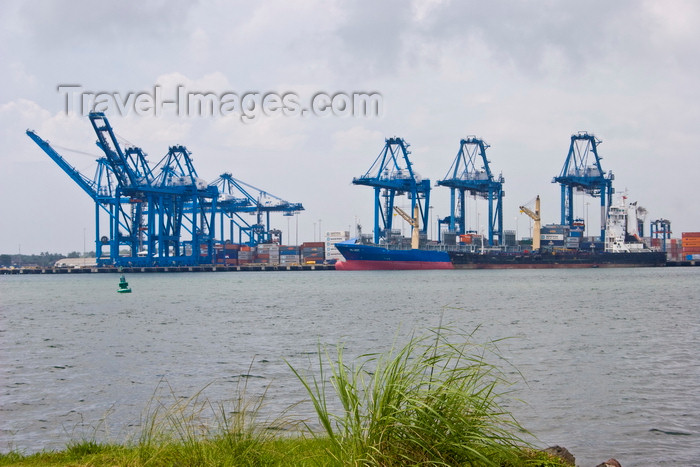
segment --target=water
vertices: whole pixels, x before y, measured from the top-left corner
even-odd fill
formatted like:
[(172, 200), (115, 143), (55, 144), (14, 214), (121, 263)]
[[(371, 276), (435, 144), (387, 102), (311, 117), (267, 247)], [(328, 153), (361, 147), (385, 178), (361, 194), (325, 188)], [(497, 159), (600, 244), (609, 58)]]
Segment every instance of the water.
[[(263, 412), (273, 417), (306, 397), (286, 362), (301, 370), (314, 369), (317, 346), (343, 344), (347, 358), (388, 349), (394, 341), (404, 342), (411, 334), (442, 323), (476, 331), (476, 342), (511, 337), (498, 345), (502, 354), (523, 374), (524, 382), (511, 370), (519, 400), (509, 405), (519, 422), (536, 435), (541, 447), (557, 444), (569, 448), (581, 466), (595, 465), (613, 456), (624, 465), (700, 465), (700, 313), (700, 268), (362, 272), (271, 272), (163, 274), (130, 274), (131, 294), (116, 294), (118, 276), (112, 274), (0, 276), (0, 452), (16, 449), (27, 453), (64, 447), (69, 440), (92, 439), (126, 441), (137, 435), (142, 414), (154, 396), (177, 400), (200, 392), (214, 404), (235, 398), (237, 385), (244, 380), (253, 395), (269, 387)], [(312, 417), (310, 405), (295, 407), (295, 416)]]

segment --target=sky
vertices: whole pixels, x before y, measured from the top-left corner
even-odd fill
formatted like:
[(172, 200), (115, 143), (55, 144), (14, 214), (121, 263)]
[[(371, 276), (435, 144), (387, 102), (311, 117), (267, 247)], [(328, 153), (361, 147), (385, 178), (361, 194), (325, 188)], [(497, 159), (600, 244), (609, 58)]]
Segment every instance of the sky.
[[(700, 231), (700, 157), (700, 29), (700, 4), (691, 0), (566, 2), (562, 1), (306, 1), (229, 2), (224, 0), (123, 2), (9, 0), (0, 3), (0, 197), (0, 253), (31, 253), (93, 250), (94, 202), (24, 133), (32, 128), (82, 173), (92, 179), (100, 151), (80, 96), (97, 95), (118, 136), (144, 150), (153, 165), (176, 143), (190, 149), (199, 177), (211, 182), (224, 172), (286, 200), (303, 204), (305, 209), (297, 218), (271, 217), (289, 243), (318, 240), (320, 230), (352, 230), (358, 222), (367, 234), (373, 227), (373, 189), (351, 184), (368, 170), (389, 137), (399, 136), (409, 142), (414, 170), (434, 182), (445, 177), (459, 149), (459, 140), (474, 135), (487, 142), (491, 171), (504, 176), (503, 226), (528, 237), (530, 221), (518, 208), (540, 194), (544, 223), (560, 222), (560, 187), (551, 181), (562, 170), (572, 135), (585, 130), (603, 141), (598, 148), (604, 170), (615, 173), (614, 188), (647, 209), (648, 220), (670, 219), (674, 238), (686, 231)], [(213, 115), (200, 115), (177, 104), (148, 105), (157, 88), (162, 101), (175, 100), (176, 92), (213, 93), (220, 99), (251, 94), (249, 119), (233, 99)], [(379, 114), (342, 110), (343, 97), (357, 92), (380, 96)], [(431, 236), (436, 237), (436, 220), (449, 214), (449, 189), (437, 187), (432, 190)], [(597, 199), (576, 195), (575, 216), (589, 219), (589, 227), (595, 232)], [(469, 228), (482, 231), (487, 218), (486, 202), (473, 200), (467, 206)], [(299, 113), (317, 95), (340, 96), (339, 105), (322, 112)], [(261, 95), (292, 96), (292, 105), (280, 110), (280, 101), (269, 101), (269, 113), (261, 112)], [(141, 93), (146, 102), (108, 100), (105, 96), (134, 97)]]

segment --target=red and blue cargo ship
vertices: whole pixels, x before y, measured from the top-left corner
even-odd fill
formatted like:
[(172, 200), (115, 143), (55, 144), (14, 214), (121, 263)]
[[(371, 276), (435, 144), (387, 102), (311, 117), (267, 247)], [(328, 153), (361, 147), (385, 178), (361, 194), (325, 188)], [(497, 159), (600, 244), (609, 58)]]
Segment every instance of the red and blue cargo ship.
[(375, 245), (369, 245), (357, 243), (353, 239), (345, 242), (336, 243), (335, 246), (344, 257), (344, 261), (336, 262), (336, 270), (418, 270), (441, 269), (454, 269), (453, 264), (448, 253), (444, 251), (416, 249), (391, 249)]
[(514, 269), (618, 267), (661, 266), (666, 265), (666, 256), (664, 252), (646, 250), (642, 252), (620, 252), (616, 253), (601, 251), (596, 252), (579, 250), (555, 252), (522, 252), (510, 253), (499, 251), (478, 252), (461, 250), (457, 248), (448, 251), (425, 249), (394, 249), (377, 245), (356, 243), (354, 239), (348, 241), (334, 244), (345, 260), (336, 262), (336, 270), (419, 270), (442, 269)]

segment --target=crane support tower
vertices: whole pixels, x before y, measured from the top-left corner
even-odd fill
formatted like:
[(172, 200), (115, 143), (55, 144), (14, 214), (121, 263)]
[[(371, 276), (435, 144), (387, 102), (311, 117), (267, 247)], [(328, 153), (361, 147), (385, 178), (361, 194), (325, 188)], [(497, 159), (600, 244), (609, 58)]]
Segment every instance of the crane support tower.
[(574, 190), (585, 193), (593, 197), (599, 197), (601, 209), (600, 220), (601, 229), (600, 240), (605, 241), (605, 229), (607, 218), (607, 213), (610, 207), (614, 191), (612, 184), (614, 177), (612, 172), (604, 173), (600, 163), (601, 159), (598, 153), (597, 146), (603, 142), (587, 132), (580, 132), (571, 136), (571, 141), (568, 154), (560, 175), (554, 178), (552, 183), (559, 183), (561, 187), (561, 225), (574, 226)]
[(451, 196), (451, 215), (444, 220), (449, 222), (449, 231), (459, 234), (466, 234), (466, 193), (488, 200), (488, 242), (490, 246), (494, 246), (496, 237), (499, 244), (503, 244), (503, 220), (502, 203), (504, 195), (503, 185), (504, 181), (502, 174), (497, 177), (493, 175), (486, 154), (486, 149), (490, 146), (481, 139), (471, 136), (460, 141), (460, 148), (445, 178), (437, 182), (437, 186), (445, 186), (450, 188)]
[(401, 138), (386, 138), (384, 147), (368, 171), (360, 177), (353, 178), (352, 184), (370, 186), (374, 188), (374, 242), (378, 244), (383, 237), (386, 241), (391, 233), (395, 198), (396, 196), (406, 194), (411, 201), (411, 212), (418, 208), (422, 222), (421, 234), (427, 233), (431, 183), (429, 179), (422, 179), (413, 169), (409, 156), (408, 144)]
[[(224, 242), (223, 219), (241, 212), (258, 213), (259, 225), (262, 212), (282, 211), (286, 214), (304, 210), (300, 203), (289, 203), (278, 198), (276, 203), (267, 204), (261, 191), (256, 199), (246, 191), (246, 197), (236, 198), (229, 193), (221, 193), (217, 184), (208, 184), (198, 176), (189, 151), (183, 146), (171, 146), (165, 156), (151, 168), (144, 152), (136, 146), (122, 147), (105, 114), (100, 112), (91, 112), (88, 117), (97, 136), (97, 145), (105, 154), (99, 159), (94, 178), (90, 179), (72, 166), (45, 140), (29, 129), (26, 134), (95, 201), (95, 244), (97, 265), (132, 266), (178, 266), (214, 263), (215, 244)], [(269, 239), (270, 230), (268, 217), (267, 224), (255, 239)], [(215, 239), (217, 218), (221, 221), (220, 237)], [(235, 181), (241, 187), (243, 182)]]

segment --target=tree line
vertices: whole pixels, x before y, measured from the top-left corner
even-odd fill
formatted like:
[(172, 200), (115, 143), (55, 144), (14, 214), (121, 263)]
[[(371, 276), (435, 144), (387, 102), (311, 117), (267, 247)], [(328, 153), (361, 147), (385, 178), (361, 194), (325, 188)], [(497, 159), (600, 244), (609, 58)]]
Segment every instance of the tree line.
[[(25, 267), (33, 266), (44, 267), (52, 267), (56, 261), (65, 258), (78, 258), (84, 255), (78, 251), (74, 251), (67, 254), (43, 252), (39, 254), (25, 255), (27, 254), (0, 254), (0, 267), (24, 266)], [(95, 252), (86, 252), (85, 257), (95, 257)]]

